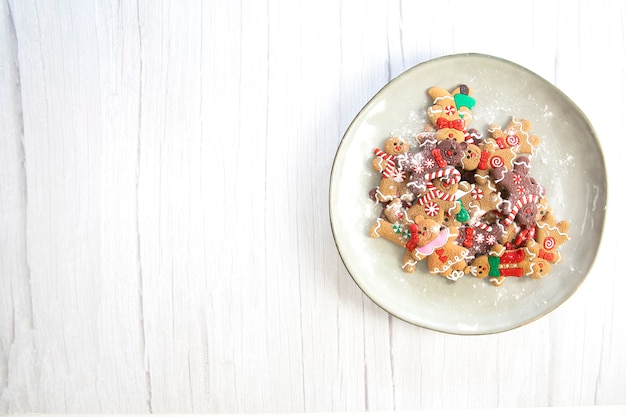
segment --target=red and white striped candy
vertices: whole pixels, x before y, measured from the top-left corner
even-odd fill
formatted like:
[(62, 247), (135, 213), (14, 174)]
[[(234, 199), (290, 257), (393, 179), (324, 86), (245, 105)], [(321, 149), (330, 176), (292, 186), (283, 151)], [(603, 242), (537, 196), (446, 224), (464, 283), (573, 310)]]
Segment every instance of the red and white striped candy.
[(480, 221), (477, 221), (472, 224), (472, 227), (478, 228), (487, 232), (492, 232), (493, 229), (491, 225), (485, 223)]
[(481, 200), (484, 196), (484, 192), (482, 189), (478, 188), (474, 188), (471, 192), (471, 197), (475, 200)]
[(490, 159), (490, 163), (493, 168), (498, 168), (503, 166), (504, 165), (504, 161), (503, 158), (497, 155), (495, 156), (494, 156)]
[(428, 203), (427, 203), (425, 207), (425, 211), (427, 215), (432, 217), (436, 216), (439, 212), (439, 205), (432, 201)]
[(459, 182), (461, 178), (460, 172), (455, 168), (445, 168), (447, 169), (442, 169), (425, 174), (424, 178), (428, 181), (432, 181), (434, 179), (439, 178), (448, 177), (448, 184), (455, 184)]
[(508, 135), (505, 140), (507, 144), (509, 147), (513, 147), (519, 145), (520, 141), (519, 142), (519, 137), (515, 135)]
[(555, 237), (549, 236), (544, 241), (543, 245), (546, 250), (552, 250), (556, 246), (556, 242), (554, 238)]
[(524, 195), (517, 201), (511, 212), (503, 222), (507, 226), (511, 224), (514, 220), (517, 214), (522, 207), (530, 202), (537, 203), (540, 199), (538, 195)]

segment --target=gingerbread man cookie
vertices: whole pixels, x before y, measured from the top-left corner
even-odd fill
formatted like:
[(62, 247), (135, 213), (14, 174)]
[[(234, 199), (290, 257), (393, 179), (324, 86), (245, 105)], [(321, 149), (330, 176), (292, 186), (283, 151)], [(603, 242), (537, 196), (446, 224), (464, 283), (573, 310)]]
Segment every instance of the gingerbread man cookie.
[(558, 250), (562, 244), (569, 240), (569, 236), (568, 233), (570, 224), (565, 219), (556, 223), (553, 216), (549, 215), (536, 223), (536, 227), (535, 240), (540, 248), (539, 252), (539, 256), (551, 263), (559, 263), (561, 260), (561, 256)]
[(478, 257), (467, 267), (465, 272), (479, 278), (489, 277), (492, 284), (496, 286), (502, 285), (506, 277), (513, 277), (518, 278), (526, 276), (536, 279), (544, 277), (549, 273), (550, 269), (549, 263), (543, 259), (538, 257), (538, 249), (536, 245), (510, 250), (501, 245), (495, 245), (488, 255), (483, 255)]
[(466, 267), (465, 257), (468, 250), (454, 243), (457, 236), (458, 232), (455, 228), (445, 228), (441, 229), (438, 224), (431, 219), (419, 215), (414, 218), (414, 223), (410, 225), (411, 236), (406, 245), (407, 250), (405, 253), (403, 261), (403, 269), (407, 272), (411, 272), (415, 270), (415, 266), (417, 262), (424, 259), (428, 259), (428, 268), (430, 273), (439, 274), (451, 280), (456, 280), (463, 275)]
[(401, 170), (409, 175), (407, 186), (410, 192), (417, 196), (426, 192), (428, 183), (435, 178), (439, 178), (451, 175), (461, 177), (455, 167), (463, 160), (468, 145), (465, 143), (459, 143), (450, 139), (439, 141), (428, 139), (421, 144), (420, 152), (416, 153), (406, 153), (398, 160), (398, 164)]
[(465, 142), (465, 135), (472, 118), (472, 114), (471, 110), (475, 104), (475, 99), (471, 97), (471, 89), (465, 85), (461, 85), (451, 92), (439, 87), (433, 87), (428, 90), (429, 95), (433, 101), (427, 112), (428, 119), (437, 130), (435, 136), (438, 140), (453, 139), (459, 142)]
[[(469, 184), (462, 182), (460, 183), (441, 178), (435, 178), (429, 182), (427, 192), (417, 199), (408, 210), (409, 218), (413, 218), (419, 215), (429, 218), (442, 225), (444, 218), (448, 215), (457, 215), (463, 208), (456, 193), (463, 193), (470, 189)], [(458, 179), (458, 176), (453, 177)]]
[(464, 171), (473, 171), (477, 169), (480, 162), (481, 150), (478, 145), (467, 142), (463, 142), (467, 145), (464, 152), (464, 156), (459, 163), (460, 168)]
[(401, 247), (405, 247), (407, 242), (410, 237), (410, 230), (407, 223), (401, 222), (392, 223), (382, 218), (378, 218), (374, 224), (370, 229), (369, 233), (371, 238), (383, 238)]
[(479, 161), (476, 171), (482, 175), (491, 175), (495, 169), (500, 168), (512, 169), (514, 159), (516, 158), (516, 154), (512, 149), (508, 148), (501, 149), (491, 142), (485, 141), (479, 146), (481, 150)]
[(505, 226), (500, 223), (489, 224), (478, 221), (470, 225), (466, 225), (459, 228), (459, 234), (456, 241), (458, 245), (467, 248), (468, 252), (466, 256), (468, 260), (472, 260), (475, 256), (487, 254), (502, 238), (505, 233)]
[(397, 166), (397, 158), (410, 150), (410, 144), (404, 140), (394, 136), (386, 140), (382, 149), (376, 148), (373, 152), (375, 157), (372, 163), (372, 169), (381, 174), (381, 178), (374, 195), (377, 201), (384, 202), (389, 201), (397, 197), (406, 200), (412, 199), (412, 196), (407, 191), (405, 182), (408, 175)]
[(503, 201), (500, 192), (496, 186), (495, 182), (487, 175), (482, 175), (477, 172), (474, 176), (475, 182), (471, 186), (470, 192), (460, 198), (468, 212), (470, 217), (470, 222), (476, 221), (482, 217), (487, 213), (496, 210), (501, 210)]
[(538, 202), (544, 197), (545, 191), (544, 187), (536, 182), (530, 175), (530, 160), (525, 155), (515, 160), (513, 169), (509, 170), (505, 167), (499, 167), (494, 170), (493, 175), (495, 183), (500, 185), (506, 192), (506, 197), (503, 206), (503, 213), (506, 217), (503, 222), (508, 225), (515, 220), (521, 227), (528, 227), (535, 223), (538, 211)]
[(527, 120), (523, 120), (513, 117), (507, 126), (503, 128), (495, 124), (491, 124), (488, 129), (491, 136), (487, 141), (494, 144), (501, 149), (511, 149), (517, 154), (533, 154), (534, 150), (539, 145), (540, 141), (538, 135), (530, 134), (531, 122)]

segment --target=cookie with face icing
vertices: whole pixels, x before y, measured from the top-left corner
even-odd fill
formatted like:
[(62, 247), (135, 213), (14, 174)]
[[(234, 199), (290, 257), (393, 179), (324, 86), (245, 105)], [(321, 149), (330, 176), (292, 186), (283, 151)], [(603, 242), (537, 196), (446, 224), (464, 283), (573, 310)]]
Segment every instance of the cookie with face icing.
[(536, 228), (534, 240), (539, 247), (539, 256), (551, 263), (559, 263), (562, 259), (561, 255), (559, 252), (559, 247), (570, 239), (568, 233), (570, 225), (569, 221), (563, 220), (556, 222), (552, 215), (547, 215), (536, 223)]
[(477, 257), (464, 271), (478, 278), (488, 278), (493, 285), (498, 286), (502, 285), (505, 279), (511, 277), (518, 278), (527, 276), (536, 279), (545, 277), (550, 272), (550, 264), (544, 259), (538, 256), (539, 249), (536, 244), (525, 247), (509, 250), (501, 245), (495, 245), (490, 251), (488, 255), (484, 255)]
[(474, 176), (474, 183), (472, 183), (470, 191), (461, 198), (462, 203), (466, 208), (470, 217), (469, 223), (480, 220), (486, 214), (495, 210), (501, 210), (503, 202), (500, 191), (491, 177), (486, 175), (481, 175), (477, 173)]
[(382, 202), (390, 201), (397, 197), (407, 201), (414, 198), (407, 189), (406, 184), (407, 174), (398, 165), (396, 161), (410, 150), (410, 144), (406, 141), (400, 138), (394, 136), (389, 138), (385, 141), (382, 149), (376, 148), (373, 152), (375, 156), (371, 164), (372, 169), (381, 174), (380, 184), (375, 188), (374, 196), (376, 200)]
[[(408, 175), (407, 184), (408, 190), (416, 196), (420, 196), (427, 191), (429, 182), (436, 178), (461, 176), (456, 168), (465, 157), (465, 152), (469, 146), (465, 142), (460, 143), (450, 139), (439, 141), (430, 138), (422, 142), (419, 151), (415, 153), (408, 152), (399, 157), (397, 163), (400, 170)], [(459, 182), (455, 177), (450, 179)]]
[(461, 85), (454, 90), (450, 92), (440, 87), (433, 87), (428, 90), (428, 95), (432, 100), (432, 104), (427, 111), (427, 117), (436, 130), (435, 136), (437, 140), (453, 139), (459, 142), (464, 142), (472, 119), (472, 109), (476, 103), (475, 99), (471, 96), (472, 90), (466, 85)]
[(508, 169), (504, 166), (496, 168), (493, 172), (494, 182), (502, 187), (506, 192), (504, 199), (502, 212), (505, 215), (504, 224), (508, 225), (515, 221), (522, 227), (528, 227), (533, 225), (536, 219), (539, 209), (538, 205), (545, 193), (545, 188), (534, 179), (530, 174), (530, 161), (528, 157), (522, 156), (515, 160), (513, 169)]
[[(437, 224), (442, 225), (446, 216), (456, 216), (464, 209), (457, 195), (459, 192), (463, 193), (470, 188), (466, 182), (459, 182), (460, 175), (456, 172), (451, 174), (448, 178), (433, 178), (428, 184), (427, 192), (413, 202), (412, 206), (408, 210), (409, 218), (413, 218), (419, 215), (434, 220)], [(463, 222), (468, 220), (458, 219)]]
[(438, 274), (455, 281), (462, 276), (467, 265), (465, 260), (468, 250), (465, 248), (456, 244), (455, 241), (459, 231), (455, 228), (443, 228), (431, 219), (418, 215), (413, 220), (415, 221), (410, 226), (410, 238), (406, 245), (407, 251), (404, 257), (404, 267), (405, 271), (410, 272), (414, 267), (416, 262), (427, 258), (429, 272), (433, 274)]
[(468, 249), (466, 259), (470, 262), (477, 256), (487, 254), (502, 238), (506, 231), (505, 226), (498, 222), (490, 224), (477, 221), (469, 225), (465, 225), (459, 228), (459, 233), (456, 241), (457, 245), (462, 246)]

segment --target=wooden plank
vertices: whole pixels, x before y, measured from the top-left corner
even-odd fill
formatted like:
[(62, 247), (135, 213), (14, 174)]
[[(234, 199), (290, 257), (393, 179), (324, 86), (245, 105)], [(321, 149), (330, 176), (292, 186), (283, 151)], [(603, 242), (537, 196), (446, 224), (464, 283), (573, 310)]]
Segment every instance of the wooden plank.
[[(11, 1), (0, 3), (0, 380), (0, 413), (28, 412), (217, 413), (282, 413), (596, 405), (626, 403), (625, 323), (624, 284), (618, 259), (625, 247), (619, 227), (607, 227), (594, 269), (578, 293), (546, 318), (499, 336), (461, 337), (420, 329), (388, 315), (361, 292), (347, 273), (334, 246), (328, 212), (328, 183), (334, 155), (345, 129), (365, 103), (391, 79), (420, 62), (443, 54), (474, 51), (496, 55), (522, 64), (557, 85), (581, 106), (596, 128), (605, 151), (611, 195), (618, 195), (620, 130), (606, 120), (625, 115), (625, 8), (619, 0), (555, 4), (490, 1), (469, 7), (463, 2), (224, 2)], [(607, 214), (608, 224), (619, 225), (621, 213), (614, 197)]]

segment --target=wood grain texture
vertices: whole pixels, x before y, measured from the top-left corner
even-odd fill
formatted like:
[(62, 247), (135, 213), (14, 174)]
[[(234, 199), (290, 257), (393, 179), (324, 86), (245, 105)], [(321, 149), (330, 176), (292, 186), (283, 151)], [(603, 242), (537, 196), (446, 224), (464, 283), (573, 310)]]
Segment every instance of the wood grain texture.
[(620, 259), (626, 249), (620, 228), (607, 226), (594, 268), (580, 290), (554, 313), (520, 329), (492, 336), (460, 337), (417, 328), (388, 315), (368, 299), (351, 280), (334, 246), (328, 212), (328, 185), (333, 158), (341, 137), (358, 111), (388, 81), (414, 65), (434, 57), (457, 52), (482, 52), (518, 62), (557, 85), (585, 111), (601, 139), (609, 175), (608, 224), (620, 224), (621, 130), (604, 119), (625, 117), (626, 7), (618, 0), (565, 2), (439, 2), (145, 1), (0, 1), (0, 413), (122, 412), (126, 413), (203, 412), (217, 413), (362, 411), (455, 408), (596, 405), (626, 403), (626, 285)]

